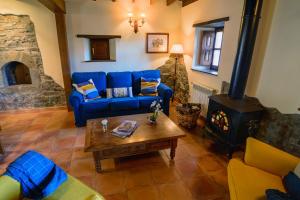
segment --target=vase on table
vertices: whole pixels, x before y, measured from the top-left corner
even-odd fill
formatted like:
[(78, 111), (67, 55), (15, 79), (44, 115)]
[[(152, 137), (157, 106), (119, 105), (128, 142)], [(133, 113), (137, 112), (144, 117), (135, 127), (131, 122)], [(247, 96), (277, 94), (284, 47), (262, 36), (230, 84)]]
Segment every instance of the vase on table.
[(156, 124), (157, 119), (160, 111), (161, 111), (161, 107), (160, 102), (162, 102), (161, 100), (159, 101), (153, 101), (150, 106), (150, 111), (151, 109), (152, 113), (148, 118), (148, 121), (152, 124)]

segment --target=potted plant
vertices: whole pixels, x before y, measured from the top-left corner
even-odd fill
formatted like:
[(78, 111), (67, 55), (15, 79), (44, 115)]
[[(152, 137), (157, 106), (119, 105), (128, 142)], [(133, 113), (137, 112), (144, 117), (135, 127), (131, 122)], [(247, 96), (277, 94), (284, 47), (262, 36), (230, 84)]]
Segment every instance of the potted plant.
[(161, 105), (159, 104), (163, 101), (161, 100), (159, 101), (153, 101), (150, 106), (150, 111), (151, 109), (152, 113), (148, 118), (149, 122), (153, 124), (157, 122), (156, 121), (158, 117), (160, 111), (162, 111)]

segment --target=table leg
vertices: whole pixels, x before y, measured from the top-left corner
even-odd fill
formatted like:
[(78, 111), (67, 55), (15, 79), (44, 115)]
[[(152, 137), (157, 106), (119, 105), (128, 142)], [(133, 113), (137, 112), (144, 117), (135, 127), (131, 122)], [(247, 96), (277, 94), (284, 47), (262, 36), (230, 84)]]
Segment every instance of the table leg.
[(2, 155), (3, 154), (4, 156), (4, 150), (2, 146), (1, 147), (1, 142), (0, 145), (0, 155)]
[(177, 144), (177, 139), (178, 141), (177, 137), (176, 139), (171, 140), (171, 145), (170, 156), (171, 160), (174, 160), (176, 150)]
[(96, 171), (99, 173), (101, 173), (102, 170), (101, 165), (101, 159), (99, 153), (100, 152), (93, 152), (93, 154), (95, 165)]

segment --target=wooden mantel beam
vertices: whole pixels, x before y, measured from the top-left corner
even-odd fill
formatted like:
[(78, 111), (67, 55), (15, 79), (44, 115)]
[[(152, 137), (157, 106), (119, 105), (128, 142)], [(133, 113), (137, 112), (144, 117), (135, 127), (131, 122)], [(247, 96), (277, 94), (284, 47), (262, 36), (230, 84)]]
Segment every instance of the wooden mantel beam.
[(65, 2), (64, 0), (38, 0), (38, 1), (50, 10), (55, 13), (64, 13), (64, 14), (66, 13)]

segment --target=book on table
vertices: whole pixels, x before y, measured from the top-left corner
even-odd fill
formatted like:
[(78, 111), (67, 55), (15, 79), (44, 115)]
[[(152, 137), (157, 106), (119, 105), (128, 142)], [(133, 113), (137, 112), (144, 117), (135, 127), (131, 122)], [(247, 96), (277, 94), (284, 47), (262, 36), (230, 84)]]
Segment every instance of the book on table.
[(119, 126), (112, 130), (112, 135), (123, 138), (130, 136), (135, 130), (137, 127), (137, 123), (136, 121), (126, 120), (122, 122)]

